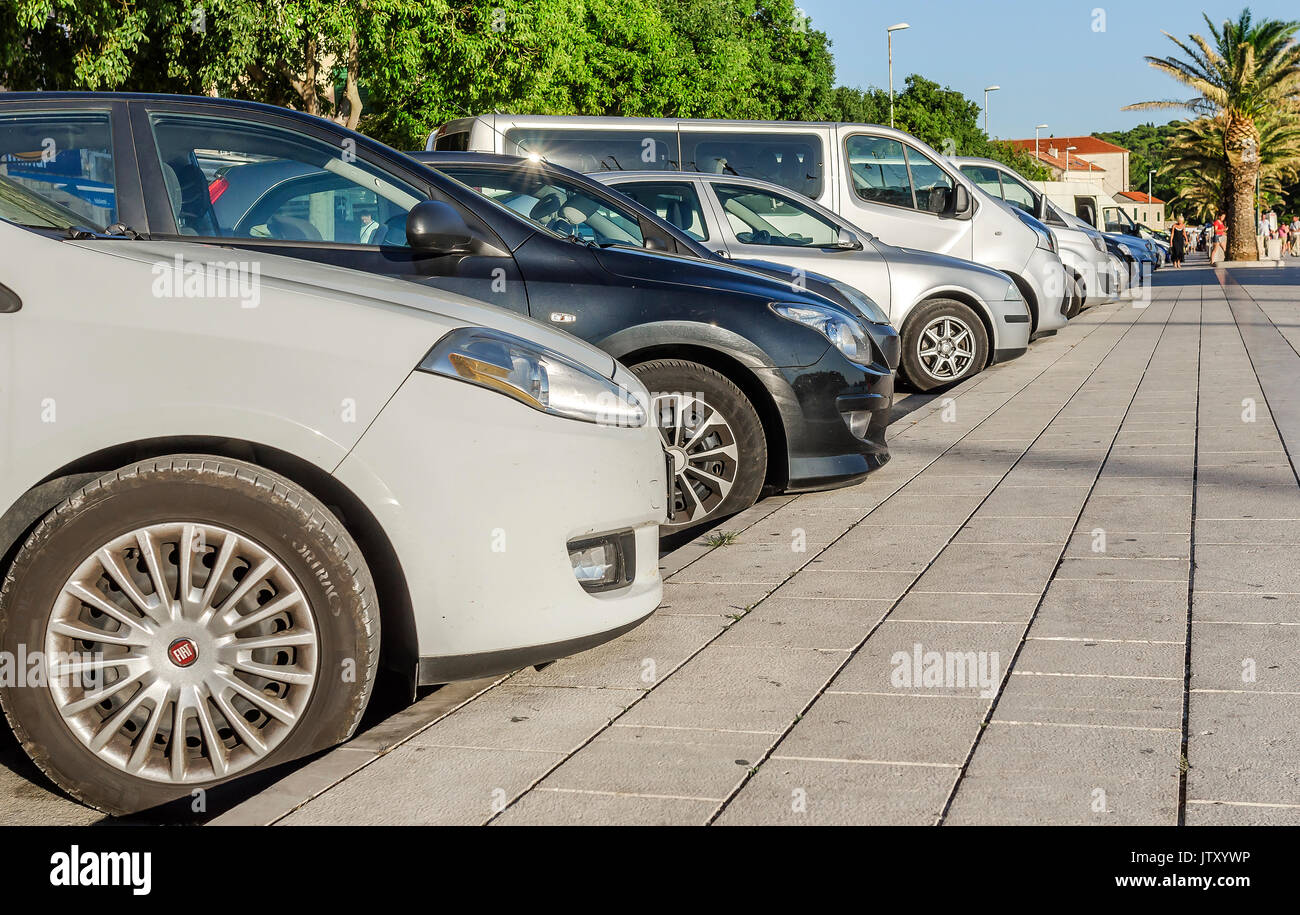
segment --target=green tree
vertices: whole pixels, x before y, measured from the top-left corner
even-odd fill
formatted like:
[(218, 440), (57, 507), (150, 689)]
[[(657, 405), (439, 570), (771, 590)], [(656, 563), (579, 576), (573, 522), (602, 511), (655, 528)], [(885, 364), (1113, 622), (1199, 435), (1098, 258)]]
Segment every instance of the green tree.
[(1226, 210), (1228, 218), (1228, 255), (1235, 260), (1256, 260), (1254, 204), (1256, 181), (1260, 174), (1261, 121), (1272, 116), (1296, 117), (1300, 82), (1300, 46), (1294, 41), (1300, 22), (1264, 19), (1256, 22), (1247, 7), (1235, 21), (1225, 21), (1220, 29), (1205, 15), (1212, 41), (1196, 33), (1189, 36), (1190, 44), (1165, 33), (1186, 57), (1146, 57), (1150, 65), (1198, 93), (1190, 100), (1149, 101), (1132, 105), (1127, 109), (1158, 108), (1183, 108), (1202, 116), (1218, 118), (1222, 128), (1222, 160), (1226, 175)]

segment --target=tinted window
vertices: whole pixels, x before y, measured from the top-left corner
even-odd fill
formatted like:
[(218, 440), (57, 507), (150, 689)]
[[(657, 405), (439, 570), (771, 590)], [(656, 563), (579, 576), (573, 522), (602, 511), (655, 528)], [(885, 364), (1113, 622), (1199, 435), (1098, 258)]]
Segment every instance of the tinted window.
[(817, 213), (789, 198), (764, 191), (738, 186), (714, 184), (714, 189), (738, 241), (743, 243), (790, 247), (829, 247), (837, 242), (839, 235), (838, 227)]
[(915, 207), (903, 144), (893, 139), (860, 135), (847, 138), (846, 145), (851, 182), (856, 193), (862, 200), (911, 208)]
[(547, 170), (523, 167), (509, 168), (457, 165), (440, 166), (439, 170), (541, 226), (562, 235), (576, 237), (603, 245), (617, 244), (643, 246), (644, 241), (637, 214), (611, 205), (585, 188)]
[(169, 203), (181, 235), (271, 239), (404, 246), (406, 213), (425, 196), (417, 189), (360, 160), (352, 150), (293, 131), (242, 120), (156, 113), (151, 119)]
[(820, 197), (824, 172), (821, 138), (811, 134), (712, 132), (683, 130), (681, 140), (684, 168), (711, 174), (728, 174), (756, 178), (773, 182), (812, 198)]
[(666, 221), (680, 229), (694, 239), (701, 242), (709, 240), (709, 234), (698, 194), (692, 184), (681, 182), (666, 182), (662, 183), (642, 183), (615, 185), (614, 189), (628, 196)]
[(465, 130), (437, 136), (435, 140), (434, 149), (450, 151), (467, 151), (469, 142), (470, 134), (469, 130)]
[(117, 207), (111, 138), (110, 116), (106, 113), (42, 112), (33, 114), (0, 115), (0, 175), (44, 198), (62, 209), (74, 212), (95, 226), (106, 226), (116, 221)]
[(506, 132), (507, 147), (504, 152), (522, 156), (533, 154), (541, 155), (546, 161), (585, 173), (600, 171), (628, 171), (642, 169), (668, 170), (678, 168), (677, 139), (673, 131), (589, 130), (578, 128), (514, 128)]

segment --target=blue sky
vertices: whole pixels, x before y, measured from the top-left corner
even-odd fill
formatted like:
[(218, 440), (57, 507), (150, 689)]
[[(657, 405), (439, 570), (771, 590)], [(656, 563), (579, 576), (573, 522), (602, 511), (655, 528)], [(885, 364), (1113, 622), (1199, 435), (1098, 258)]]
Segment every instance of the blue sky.
[[(1122, 112), (1120, 107), (1137, 101), (1186, 97), (1186, 90), (1145, 63), (1144, 55), (1167, 56), (1178, 51), (1161, 30), (1183, 38), (1194, 32), (1209, 36), (1200, 12), (1207, 12), (1215, 23), (1237, 16), (1246, 2), (1151, 0), (1110, 4), (1103, 0), (907, 0), (796, 0), (816, 28), (829, 34), (839, 85), (888, 87), (885, 27), (905, 20), (912, 28), (894, 33), (894, 79), (897, 92), (908, 74), (915, 72), (962, 92), (982, 106), (985, 86), (1000, 85), (1002, 90), (990, 94), (990, 133), (1000, 138), (1033, 137), (1035, 124), (1048, 123), (1043, 135), (1085, 135), (1097, 131), (1124, 129), (1146, 122), (1163, 123), (1181, 115), (1169, 110)], [(1248, 4), (1257, 18), (1300, 19), (1300, 4), (1293, 0), (1257, 0)], [(1094, 31), (1094, 10), (1105, 11), (1104, 31)]]

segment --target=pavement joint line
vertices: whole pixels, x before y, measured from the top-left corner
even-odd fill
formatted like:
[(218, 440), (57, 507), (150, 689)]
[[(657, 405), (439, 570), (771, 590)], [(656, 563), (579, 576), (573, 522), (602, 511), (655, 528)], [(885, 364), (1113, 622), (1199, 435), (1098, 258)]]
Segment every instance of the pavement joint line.
[(1183, 645), (1183, 641), (1140, 639), (1095, 638), (1079, 637), (1050, 636), (1028, 636), (1025, 641), (1077, 642), (1095, 644), (1099, 643), (1128, 644), (1150, 644)]
[(1024, 620), (1004, 621), (976, 620), (938, 620), (895, 618), (886, 619), (886, 623), (892, 623), (951, 625), (1017, 625), (1022, 624)]
[(1300, 626), (1300, 622), (1284, 621), (1252, 621), (1230, 620), (1202, 620), (1198, 621), (1194, 621), (1194, 625), (1230, 625), (1253, 626)]
[[(914, 691), (881, 691), (859, 690), (841, 690), (827, 689), (823, 695), (865, 696), (931, 699), (981, 700), (988, 701), (988, 697), (964, 694), (948, 694), (932, 691), (928, 692)], [(969, 689), (977, 689), (980, 687), (976, 686)]]
[(1026, 596), (1038, 596), (1038, 592), (984, 591), (938, 591), (914, 589), (909, 589), (908, 594), (918, 594), (964, 596), (1007, 596), (1011, 597)]
[[(846, 658), (830, 676), (820, 689), (816, 691), (812, 697), (784, 730), (779, 739), (757, 759), (754, 765), (741, 779), (708, 820), (707, 825), (714, 824), (727, 806), (751, 780), (755, 772), (761, 767), (790, 732), (830, 686), (830, 685), (861, 650), (872, 636), (876, 633), (892, 611), (912, 589), (910, 585), (896, 601), (893, 607), (882, 616), (868, 631)], [(1140, 318), (1144, 316), (1145, 311), (1126, 326), (1121, 325), (1115, 339), (1111, 341), (1104, 354), (1087, 372), (1069, 396), (1065, 397), (1025, 448), (1005, 472), (1002, 479), (1006, 478), (1033, 448), (1041, 436), (1060, 416), (1072, 400), (1085, 386), (1109, 356), (1113, 353), (1135, 328), (1141, 326)], [(1068, 355), (1077, 352), (1077, 347), (1090, 337), (1100, 328), (1110, 326), (1108, 322), (1117, 315), (1124, 313), (1122, 309), (1118, 309), (1107, 316), (1106, 321), (1098, 322), (1078, 341), (1066, 350), (1046, 367), (1027, 381), (1017, 390), (1011, 393), (1002, 404), (935, 457), (936, 461), (955, 447), (972, 431), (1013, 403), (1051, 370), (1059, 365)], [(991, 497), (991, 492), (980, 498), (979, 502), (956, 527), (936, 556), (932, 558), (913, 580), (913, 584), (932, 568), (940, 555), (953, 543), (957, 535)], [(1163, 327), (1153, 347), (1153, 352), (1163, 334)], [(871, 513), (867, 514), (859, 524), (864, 522)], [(1062, 545), (1061, 550), (1063, 555), (1066, 545)], [(886, 502), (882, 502), (877, 505), (877, 509)], [(1005, 687), (1005, 675), (1001, 684)], [(1116, 428), (1116, 435), (1122, 422)], [(824, 552), (829, 546), (820, 551)], [(895, 493), (902, 490), (902, 486)], [(960, 782), (960, 773), (957, 781)]]
[[(992, 720), (1016, 663), (1022, 652), (1028, 635), (1042, 607), (1056, 575), (1060, 570), (1070, 543), (1068, 537), (1063, 544), (1055, 567), (1038, 600), (1016, 648), (983, 720), (984, 726), (977, 732), (942, 808), (935, 821), (935, 826), (943, 824), (962, 785), (969, 766), (982, 741), (983, 733)], [(1179, 287), (1177, 294), (1173, 295), (1163, 319), (1158, 325), (1158, 331), (1122, 414), (1116, 418), (1115, 431), (1111, 441), (1111, 446), (1097, 471), (1092, 487), (1075, 517), (1076, 530), (1084, 515), (1124, 427), (1124, 423), (1142, 391), (1142, 383), (1146, 379), (1179, 304), (1185, 287)], [(1152, 313), (1148, 308), (1143, 308), (1116, 343), (1107, 353), (1108, 358), (1137, 327), (1150, 328), (1156, 322), (1142, 320)], [(1104, 363), (1104, 358), (1087, 376), (1070, 400), (1083, 388)]]
[(1181, 733), (1178, 728), (1169, 728), (1070, 722), (1028, 721), (1001, 719), (994, 718), (988, 723), (1001, 725), (1043, 727), (1057, 727), (1081, 729), (1112, 730), (1171, 733)]
[(1182, 677), (1173, 677), (1142, 675), (1101, 674), (1069, 672), (1041, 671), (1028, 671), (1012, 670), (1010, 676), (1037, 676), (1086, 679), (1103, 679), (1181, 682)]
[(818, 757), (775, 755), (768, 757), (773, 761), (792, 761), (883, 766), (902, 766), (932, 768), (957, 768), (957, 764), (895, 760), (873, 760), (827, 757)]
[(553, 787), (540, 787), (535, 790), (557, 793), (562, 793), (632, 798), (690, 801), (716, 803), (717, 798), (682, 795), (607, 791), (602, 790)]
[(1293, 696), (1300, 695), (1300, 692), (1294, 691), (1275, 691), (1259, 689), (1255, 690), (1220, 689), (1206, 688), (1193, 688), (1190, 692), (1194, 693), (1217, 694), (1252, 695)]
[(1135, 583), (1157, 583), (1174, 584), (1187, 582), (1188, 577), (1173, 579), (1131, 578), (1119, 578), (1107, 576), (1077, 577), (1060, 576), (1052, 578), (1052, 581), (1093, 582), (1122, 583), (1126, 584)]
[(1217, 805), (1259, 808), (1294, 809), (1300, 809), (1300, 804), (1259, 802), (1217, 800), (1197, 799), (1188, 799), (1187, 804), (1208, 805)]
[(635, 724), (625, 724), (615, 722), (610, 727), (632, 730), (662, 730), (713, 733), (745, 734), (762, 735), (775, 735), (781, 733), (777, 731), (760, 729), (737, 729), (663, 725)]
[(547, 755), (558, 755), (566, 752), (562, 750), (548, 750), (517, 746), (487, 746), (434, 742), (422, 744), (419, 746), (431, 748), (497, 752), (508, 752), (531, 753)]

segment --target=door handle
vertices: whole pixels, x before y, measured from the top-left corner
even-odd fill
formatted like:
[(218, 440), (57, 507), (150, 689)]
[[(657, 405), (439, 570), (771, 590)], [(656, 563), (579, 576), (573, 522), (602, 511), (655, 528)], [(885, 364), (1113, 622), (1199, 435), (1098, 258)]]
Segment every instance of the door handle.
[(0, 284), (0, 314), (7, 314), (19, 311), (22, 307), (22, 302), (20, 297), (7, 286)]

